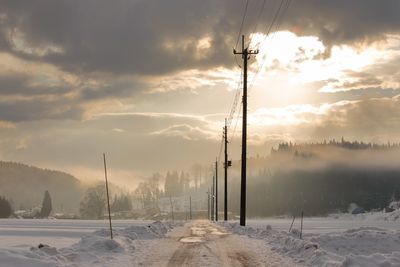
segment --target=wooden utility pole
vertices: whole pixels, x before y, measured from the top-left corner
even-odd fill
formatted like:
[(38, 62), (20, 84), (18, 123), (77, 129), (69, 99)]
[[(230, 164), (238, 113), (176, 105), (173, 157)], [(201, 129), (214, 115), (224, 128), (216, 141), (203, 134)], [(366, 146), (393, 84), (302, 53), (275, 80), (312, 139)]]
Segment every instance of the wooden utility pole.
[(190, 210), (189, 215), (189, 219), (192, 220), (192, 206), (191, 195), (189, 198), (189, 212)]
[(215, 183), (215, 176), (213, 176), (212, 180), (211, 195), (211, 221), (214, 221), (214, 197), (215, 185), (214, 187)]
[(112, 240), (113, 238), (112, 226), (111, 217), (111, 213), (110, 206), (109, 195), (108, 182), (107, 175), (106, 158), (105, 153), (103, 153), (104, 168), (105, 174), (106, 189), (107, 197), (108, 210), (109, 220), (110, 234)]
[(248, 49), (248, 47), (245, 47), (245, 38), (242, 34), (242, 51), (238, 52), (234, 49), (233, 53), (242, 55), (243, 63), (243, 100), (242, 98), (243, 105), (242, 128), (242, 144), (241, 167), (241, 185), (240, 208), (240, 225), (245, 227), (246, 217), (246, 168), (247, 146), (247, 77), (248, 59), (250, 59), (250, 55), (254, 54), (258, 54), (258, 50), (253, 51)]
[(215, 221), (218, 221), (218, 160), (216, 157), (215, 168)]
[(227, 221), (228, 219), (227, 211), (228, 203), (228, 199), (227, 180), (227, 171), (229, 166), (228, 159), (227, 146), (228, 142), (227, 137), (227, 121), (225, 118), (224, 135), (224, 142), (225, 146), (224, 151), (224, 221)]
[(173, 207), (172, 198), (173, 197), (169, 196), (170, 201), (170, 205), (171, 211), (172, 221), (174, 221), (174, 214)]
[(207, 202), (208, 200), (207, 205), (207, 215), (209, 220), (211, 220), (210, 207), (210, 189), (208, 189), (207, 192)]

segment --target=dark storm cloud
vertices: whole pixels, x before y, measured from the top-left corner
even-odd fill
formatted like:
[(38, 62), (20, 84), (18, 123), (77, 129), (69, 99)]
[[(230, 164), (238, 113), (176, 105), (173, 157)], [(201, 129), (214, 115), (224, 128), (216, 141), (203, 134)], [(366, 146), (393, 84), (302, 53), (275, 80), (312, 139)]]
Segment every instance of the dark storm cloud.
[[(4, 74), (0, 74), (0, 96), (19, 95), (27, 96), (50, 95), (55, 95), (67, 93), (71, 89), (67, 86), (45, 85), (43, 83), (42, 85), (34, 84), (34, 77), (25, 74), (19, 73), (10, 73)], [(37, 77), (36, 80), (37, 80), (41, 77)]]
[(292, 5), (287, 14), (287, 27), (296, 27), (300, 34), (315, 34), (321, 38), (326, 44), (349, 43), (356, 41), (371, 41), (388, 33), (399, 33), (400, 29), (400, 1), (396, 0), (386, 0), (382, 1), (370, 0), (354, 0), (350, 1), (346, 0), (313, 0), (309, 1), (292, 1)]
[[(196, 1), (178, 0), (120, 0), (116, 1), (100, 0), (58, 0), (22, 1), (0, 0), (0, 10), (7, 16), (1, 16), (0, 47), (21, 57), (50, 62), (72, 72), (89, 71), (100, 71), (118, 73), (160, 74), (190, 68), (206, 68), (220, 65), (233, 66), (231, 47), (235, 44), (243, 10), (243, 1), (213, 0)], [(386, 33), (398, 32), (400, 24), (400, 2), (396, 0), (375, 1), (351, 0), (312, 0), (310, 1), (293, 1), (284, 19), (282, 29), (298, 30), (300, 34), (314, 34), (320, 36), (324, 42), (329, 44), (377, 38)], [(16, 40), (12, 38), (12, 33), (19, 33), (18, 38), (22, 38), (25, 46), (38, 49), (53, 47), (60, 48), (57, 52), (51, 50), (41, 55), (14, 48)], [(279, 0), (267, 1), (266, 7), (258, 28), (265, 31), (273, 14), (270, 10), (279, 6)], [(245, 31), (251, 28), (262, 1), (251, 1)], [(206, 36), (210, 37), (210, 49), (198, 56), (198, 40)]]
[(81, 119), (83, 115), (84, 111), (80, 106), (75, 104), (64, 101), (52, 101), (40, 99), (30, 99), (26, 100), (14, 100), (16, 101), (4, 100), (0, 101), (0, 120), (6, 121), (17, 122), (34, 120), (53, 119)]
[(144, 90), (149, 87), (142, 83), (134, 81), (115, 81), (110, 84), (103, 84), (99, 86), (85, 86), (80, 89), (80, 93), (79, 100), (84, 102), (87, 101), (105, 99), (116, 99), (121, 98), (132, 97), (136, 93)]
[(28, 72), (18, 72), (0, 72), (0, 121), (16, 122), (33, 120), (54, 119), (68, 119), (79, 120), (84, 118), (88, 109), (98, 102), (123, 99), (132, 99), (136, 93), (140, 92), (146, 88), (146, 85), (130, 79), (115, 79), (110, 82), (101, 80), (94, 84), (83, 81), (72, 84), (56, 76), (49, 75), (40, 71), (35, 74)]
[[(20, 52), (20, 56), (39, 59), (59, 65), (70, 71), (89, 70), (123, 73), (159, 73), (195, 65), (209, 65), (213, 62), (223, 62), (229, 59), (226, 55), (231, 53), (230, 49), (221, 54), (222, 47), (226, 48), (225, 39), (224, 4), (211, 1), (128, 1), (42, 1), (28, 2), (2, 1), (1, 8), (7, 14), (6, 25), (9, 29), (17, 29), (22, 32), (27, 44), (34, 47), (43, 47), (47, 45), (52, 45), (61, 48), (64, 53), (50, 53), (44, 56), (37, 56)], [(216, 50), (204, 59), (195, 59), (193, 55), (196, 49), (197, 40), (202, 37), (211, 34), (214, 41), (213, 46)], [(167, 50), (163, 47), (166, 42), (170, 42), (173, 46), (171, 50)], [(185, 43), (185, 47), (176, 47), (176, 43)], [(212, 31), (211, 27), (218, 28), (218, 31)]]

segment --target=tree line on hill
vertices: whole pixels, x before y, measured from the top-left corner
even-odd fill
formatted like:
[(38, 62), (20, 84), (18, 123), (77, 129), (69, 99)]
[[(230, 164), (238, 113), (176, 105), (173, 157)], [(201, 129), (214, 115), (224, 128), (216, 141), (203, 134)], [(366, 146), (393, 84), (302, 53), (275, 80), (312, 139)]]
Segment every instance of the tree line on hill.
[[(266, 157), (249, 158), (248, 163), (247, 195), (248, 212), (249, 216), (298, 215), (302, 210), (308, 215), (324, 215), (335, 212), (347, 212), (350, 204), (354, 203), (368, 211), (385, 209), (393, 201), (400, 200), (400, 162), (396, 156), (400, 153), (400, 145), (396, 143), (378, 144), (346, 141), (343, 137), (340, 142), (333, 140), (307, 144), (282, 143)], [(240, 168), (239, 162), (234, 162), (233, 168), (229, 170), (230, 175), (229, 190), (229, 206), (234, 214), (239, 214), (240, 188), (240, 182), (239, 178)]]
[[(309, 216), (325, 215), (330, 213), (339, 212), (347, 212), (350, 204), (355, 203), (359, 206), (368, 211), (377, 210), (381, 210), (388, 206), (390, 202), (400, 200), (400, 170), (382, 170), (368, 171), (360, 169), (343, 168), (339, 166), (335, 166), (326, 169), (316, 170), (309, 170), (279, 171), (273, 174), (267, 171), (261, 172), (259, 174), (248, 179), (248, 216), (298, 215), (303, 211)], [(236, 184), (232, 190), (239, 190), (239, 183)], [(238, 212), (238, 205), (231, 206)], [(230, 201), (238, 204), (238, 198)], [(234, 192), (230, 195), (235, 196)]]
[(271, 148), (271, 154), (273, 153), (285, 151), (295, 151), (296, 149), (300, 149), (306, 147), (308, 148), (315, 147), (331, 146), (336, 147), (348, 149), (355, 150), (371, 149), (380, 150), (400, 148), (400, 143), (391, 142), (380, 144), (368, 142), (359, 141), (355, 140), (356, 141), (351, 141), (345, 140), (343, 136), (340, 141), (334, 139), (330, 140), (324, 140), (323, 142), (319, 142), (303, 143), (299, 144), (290, 142), (285, 142), (279, 143), (277, 149)]

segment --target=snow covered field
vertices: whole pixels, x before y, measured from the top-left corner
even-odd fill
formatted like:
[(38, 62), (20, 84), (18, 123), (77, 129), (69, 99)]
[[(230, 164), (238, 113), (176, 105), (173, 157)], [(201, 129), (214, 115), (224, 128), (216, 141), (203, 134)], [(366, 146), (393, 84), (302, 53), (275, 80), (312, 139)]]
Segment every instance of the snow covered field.
[(299, 239), (300, 219), (296, 220), (291, 233), (287, 233), (293, 219), (274, 219), (248, 220), (248, 227), (242, 227), (235, 223), (220, 223), (231, 232), (262, 240), (272, 246), (272, 250), (293, 259), (297, 263), (309, 266), (372, 266), (400, 266), (400, 212), (398, 210), (391, 213), (374, 213), (355, 215), (346, 214), (334, 215), (324, 218), (304, 218), (303, 231), (303, 238)]
[[(40, 243), (48, 244), (59, 248), (69, 246), (79, 241), (81, 237), (100, 229), (109, 227), (107, 220), (72, 220), (38, 219), (0, 219), (0, 248), (21, 247), (25, 247), (36, 246)], [(113, 220), (113, 228), (119, 229), (134, 225), (138, 226), (145, 225), (150, 221), (128, 220)]]
[[(134, 261), (134, 254), (137, 243), (141, 240), (162, 238), (171, 227), (169, 223), (156, 222), (148, 224), (142, 221), (137, 222), (133, 221), (115, 222), (114, 239), (109, 239), (109, 230), (103, 227), (107, 225), (100, 221), (68, 221), (37, 220), (30, 221), (35, 227), (26, 227), (28, 222), (20, 222), (17, 220), (9, 220), (10, 223), (15, 222), (14, 237), (19, 237), (22, 242), (19, 245), (7, 246), (2, 236), (1, 238), (2, 248), (0, 248), (0, 267), (31, 267), (64, 266), (131, 266)], [(65, 243), (64, 241), (60, 242), (58, 238), (65, 239), (72, 239), (73, 244), (66, 247), (56, 245)], [(6, 219), (2, 221), (3, 228), (12, 228)], [(13, 235), (9, 235), (7, 240), (12, 240)], [(29, 233), (25, 239), (23, 237), (24, 233)], [(39, 248), (38, 243), (46, 244)], [(78, 235), (84, 235), (80, 239)], [(52, 239), (53, 233), (56, 236)], [(47, 239), (50, 242), (43, 242)], [(95, 228), (99, 229), (93, 232)], [(20, 229), (21, 233), (17, 235)], [(125, 227), (128, 223), (130, 226)]]
[[(129, 220), (114, 220), (115, 240), (109, 240), (108, 221), (72, 220), (41, 220), (1, 219), (0, 224), (0, 267), (6, 267), (72, 266), (136, 266), (151, 261), (161, 255), (163, 260), (167, 262), (172, 259), (179, 260), (192, 260), (199, 257), (214, 257), (200, 246), (198, 251), (191, 246), (185, 255), (175, 251), (182, 249), (177, 238), (166, 237), (167, 232), (173, 228), (170, 222), (156, 222)], [(400, 211), (390, 213), (376, 213), (353, 216), (348, 214), (334, 215), (323, 218), (304, 218), (303, 230), (303, 239), (299, 238), (300, 219), (296, 219), (291, 233), (287, 233), (293, 219), (289, 218), (270, 218), (254, 220), (248, 220), (248, 226), (240, 227), (237, 222), (218, 223), (233, 234), (228, 238), (242, 245), (246, 243), (248, 248), (252, 245), (260, 248), (260, 254), (254, 249), (249, 250), (256, 254), (255, 259), (275, 258), (276, 262), (292, 262), (298, 266), (400, 266)], [(212, 238), (206, 244), (220, 248), (223, 240), (217, 241)], [(214, 266), (220, 266), (219, 259), (208, 258), (208, 262), (215, 262)], [(39, 249), (38, 243), (49, 245)], [(196, 231), (191, 234), (196, 238), (200, 231)], [(225, 249), (227, 253), (236, 248)], [(230, 261), (227, 257), (221, 257), (225, 261)], [(239, 251), (238, 255), (246, 255)]]
[[(320, 233), (342, 232), (351, 229), (361, 227), (377, 227), (392, 230), (400, 230), (400, 213), (399, 210), (391, 213), (383, 213), (379, 212), (355, 215), (347, 214), (336, 214), (326, 217), (304, 217), (303, 224), (303, 232), (308, 233)], [(288, 231), (292, 222), (292, 218), (265, 218), (263, 219), (251, 219), (247, 220), (247, 225), (254, 227), (261, 227), (269, 224), (274, 230)], [(293, 227), (300, 229), (300, 218), (296, 218)]]

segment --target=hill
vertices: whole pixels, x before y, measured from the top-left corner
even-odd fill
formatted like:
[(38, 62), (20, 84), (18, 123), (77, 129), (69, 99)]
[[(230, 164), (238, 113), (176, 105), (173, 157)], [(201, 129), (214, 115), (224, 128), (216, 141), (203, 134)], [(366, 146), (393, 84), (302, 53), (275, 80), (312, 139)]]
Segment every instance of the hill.
[(28, 209), (33, 207), (40, 206), (42, 201), (45, 189), (49, 191), (52, 199), (53, 207), (53, 212), (78, 212), (79, 208), (79, 203), (85, 189), (78, 179), (69, 174), (63, 172), (39, 168), (19, 163), (0, 161), (0, 195), (4, 196), (12, 202), (14, 209)]

